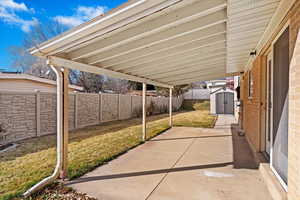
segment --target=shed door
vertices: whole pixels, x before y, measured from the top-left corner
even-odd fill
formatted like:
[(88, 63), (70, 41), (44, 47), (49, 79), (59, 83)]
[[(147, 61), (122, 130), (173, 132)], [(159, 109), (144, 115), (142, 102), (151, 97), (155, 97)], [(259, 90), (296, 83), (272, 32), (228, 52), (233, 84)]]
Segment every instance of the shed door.
[(225, 113), (226, 114), (234, 114), (234, 97), (233, 93), (229, 93), (227, 92), (223, 94), (225, 95), (224, 107)]
[(224, 93), (217, 93), (216, 96), (216, 114), (223, 114), (225, 113), (224, 102)]
[(221, 93), (217, 93), (216, 96), (216, 114), (233, 114), (234, 112), (234, 97), (233, 93), (225, 92)]

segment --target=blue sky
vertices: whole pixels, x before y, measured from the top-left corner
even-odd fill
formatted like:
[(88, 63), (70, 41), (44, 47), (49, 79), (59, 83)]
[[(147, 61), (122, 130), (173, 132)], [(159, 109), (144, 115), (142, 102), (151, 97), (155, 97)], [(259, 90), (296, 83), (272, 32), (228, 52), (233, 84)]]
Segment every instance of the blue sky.
[(127, 1), (125, 0), (0, 0), (0, 69), (5, 69), (12, 70), (11, 66), (11, 58), (8, 49), (11, 46), (21, 45), (25, 34), (37, 23), (41, 23), (53, 20), (58, 22), (67, 27), (72, 27), (111, 9)]

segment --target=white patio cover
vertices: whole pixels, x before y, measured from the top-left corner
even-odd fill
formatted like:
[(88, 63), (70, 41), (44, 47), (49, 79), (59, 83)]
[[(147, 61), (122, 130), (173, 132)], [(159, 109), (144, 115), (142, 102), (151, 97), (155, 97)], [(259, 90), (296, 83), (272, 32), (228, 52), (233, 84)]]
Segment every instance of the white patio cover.
[(250, 52), (255, 50), (259, 51), (262, 46), (270, 37), (269, 31), (282, 20), (283, 12), (294, 2), (290, 0), (187, 0), (132, 0), (104, 15), (91, 20), (30, 50), (33, 55), (45, 57), (49, 59), (50, 64), (88, 72), (104, 74), (109, 76), (137, 81), (164, 87), (172, 87), (176, 85), (186, 84), (198, 81), (215, 79), (231, 75), (231, 73), (242, 72), (251, 60)]

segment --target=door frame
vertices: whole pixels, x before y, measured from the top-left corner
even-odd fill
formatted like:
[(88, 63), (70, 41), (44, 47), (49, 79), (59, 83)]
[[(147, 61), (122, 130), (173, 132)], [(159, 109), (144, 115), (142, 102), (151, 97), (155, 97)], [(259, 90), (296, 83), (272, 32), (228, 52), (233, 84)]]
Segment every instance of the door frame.
[[(273, 52), (271, 48), (271, 51), (269, 51), (266, 57), (267, 57), (266, 68), (266, 108), (265, 127), (265, 136), (264, 140), (265, 144), (265, 151), (268, 155), (270, 159), (271, 157), (272, 137), (273, 117), (273, 113), (272, 106), (273, 102), (271, 96), (272, 98), (273, 82)], [(268, 141), (268, 133), (270, 133), (269, 143)], [(271, 65), (268, 64), (271, 62)]]
[(273, 119), (273, 104), (274, 100), (273, 99), (274, 95), (273, 84), (273, 76), (274, 56), (274, 46), (277, 41), (286, 29), (290, 27), (290, 21), (288, 21), (280, 30), (272, 42), (271, 47), (271, 58), (272, 64), (271, 83), (271, 105), (271, 109), (270, 107), (271, 113), (271, 117), (270, 115), (271, 121), (270, 126), (271, 136), (271, 140), (270, 159), (270, 167), (272, 171), (275, 175), (286, 192), (288, 192), (288, 186), (285, 182), (281, 177), (273, 166), (272, 158), (273, 158)]

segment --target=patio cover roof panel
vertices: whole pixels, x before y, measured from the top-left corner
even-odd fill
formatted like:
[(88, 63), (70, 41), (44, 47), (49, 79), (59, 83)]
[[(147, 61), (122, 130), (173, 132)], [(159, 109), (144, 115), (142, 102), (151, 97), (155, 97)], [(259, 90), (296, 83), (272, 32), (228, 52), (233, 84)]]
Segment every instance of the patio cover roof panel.
[(256, 0), (245, 0), (241, 1), (233, 0), (228, 0), (228, 5), (227, 40), (227, 72), (243, 71), (248, 61), (250, 56), (250, 52), (255, 50), (258, 43), (263, 34), (267, 27), (271, 19), (277, 8), (278, 4), (281, 0), (266, 0), (262, 1)]

